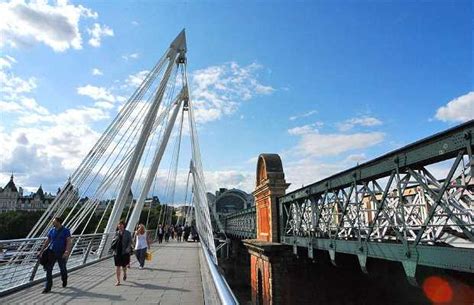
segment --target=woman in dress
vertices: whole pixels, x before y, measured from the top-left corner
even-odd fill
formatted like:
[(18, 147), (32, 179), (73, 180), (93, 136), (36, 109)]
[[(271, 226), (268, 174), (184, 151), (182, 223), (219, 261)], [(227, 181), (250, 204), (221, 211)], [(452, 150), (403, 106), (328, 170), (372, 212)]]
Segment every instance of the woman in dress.
[(138, 228), (135, 233), (135, 252), (137, 259), (139, 263), (139, 269), (143, 269), (145, 262), (145, 255), (147, 251), (148, 248), (150, 248), (150, 242), (147, 236), (146, 229), (145, 231), (145, 227), (143, 224), (139, 224)]
[(124, 221), (120, 221), (118, 225), (116, 233), (114, 239), (112, 243), (112, 248), (114, 256), (114, 262), (116, 269), (116, 277), (117, 279), (116, 286), (120, 285), (121, 273), (121, 268), (123, 271), (123, 280), (125, 281), (127, 277), (126, 268), (130, 261), (130, 257), (132, 238), (131, 233), (125, 229), (125, 225)]

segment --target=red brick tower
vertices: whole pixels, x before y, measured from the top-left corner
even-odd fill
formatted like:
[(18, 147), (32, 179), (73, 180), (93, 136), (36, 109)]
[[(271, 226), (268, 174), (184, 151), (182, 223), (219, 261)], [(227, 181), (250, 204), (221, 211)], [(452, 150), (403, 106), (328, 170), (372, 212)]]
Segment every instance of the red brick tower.
[(251, 272), (252, 303), (260, 305), (281, 304), (287, 303), (284, 295), (275, 292), (285, 290), (284, 283), (284, 271), (286, 267), (286, 263), (291, 257), (291, 251), (288, 246), (279, 244), (279, 230), (278, 207), (277, 198), (285, 194), (285, 192), (289, 185), (285, 180), (281, 159), (278, 154), (261, 154), (258, 159), (256, 177), (256, 188), (253, 193), (256, 206), (256, 214), (257, 236), (256, 240), (248, 240), (244, 241), (245, 246), (249, 249), (251, 264)]

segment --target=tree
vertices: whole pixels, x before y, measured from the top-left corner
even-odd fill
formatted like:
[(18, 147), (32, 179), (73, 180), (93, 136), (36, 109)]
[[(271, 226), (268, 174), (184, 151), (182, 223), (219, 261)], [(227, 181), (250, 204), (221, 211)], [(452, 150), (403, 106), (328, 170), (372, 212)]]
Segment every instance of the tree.
[(0, 214), (0, 239), (3, 240), (8, 239), (12, 239), (25, 238), (39, 219), (43, 213), (43, 211), (9, 211)]

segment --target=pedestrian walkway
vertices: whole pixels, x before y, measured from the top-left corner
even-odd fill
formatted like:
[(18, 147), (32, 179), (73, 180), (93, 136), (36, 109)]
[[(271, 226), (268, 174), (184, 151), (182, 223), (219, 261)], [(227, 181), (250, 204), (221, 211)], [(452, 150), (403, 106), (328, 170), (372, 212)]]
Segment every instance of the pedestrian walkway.
[(144, 270), (139, 270), (136, 258), (132, 257), (131, 269), (128, 269), (127, 280), (119, 286), (115, 286), (116, 279), (114, 270), (113, 259), (108, 259), (70, 273), (68, 287), (62, 289), (60, 277), (54, 278), (52, 291), (47, 294), (41, 294), (44, 283), (39, 284), (0, 298), (0, 304), (114, 304), (119, 303), (126, 304), (146, 304), (195, 305), (204, 304), (203, 291), (201, 279), (199, 258), (200, 244), (187, 242), (178, 243), (174, 241), (152, 246), (153, 261), (147, 261)]

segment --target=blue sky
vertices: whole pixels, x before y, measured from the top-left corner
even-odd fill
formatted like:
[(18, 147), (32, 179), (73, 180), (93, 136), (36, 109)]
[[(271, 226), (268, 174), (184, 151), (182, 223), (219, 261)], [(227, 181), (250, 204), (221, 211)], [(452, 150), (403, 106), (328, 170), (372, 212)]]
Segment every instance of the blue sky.
[[(236, 187), (252, 192), (257, 155), (264, 152), (279, 153), (282, 157), (287, 180), (294, 188), (308, 184), (404, 145), (474, 118), (472, 19), (472, 7), (470, 1), (234, 1), (197, 1), (192, 3), (180, 1), (98, 1), (44, 2), (2, 1), (0, 5), (0, 139), (1, 153), (0, 183), (6, 184), (12, 170), (19, 184), (32, 190), (42, 183), (50, 192), (60, 186), (113, 118), (117, 109), (131, 93), (141, 74), (136, 73), (150, 69), (182, 28), (186, 29), (188, 49), (188, 68), (193, 92), (205, 108), (197, 109), (202, 154), (209, 192), (219, 187)], [(215, 103), (213, 98), (230, 101), (229, 105)], [(243, 80), (238, 87), (234, 85), (237, 78)]]

